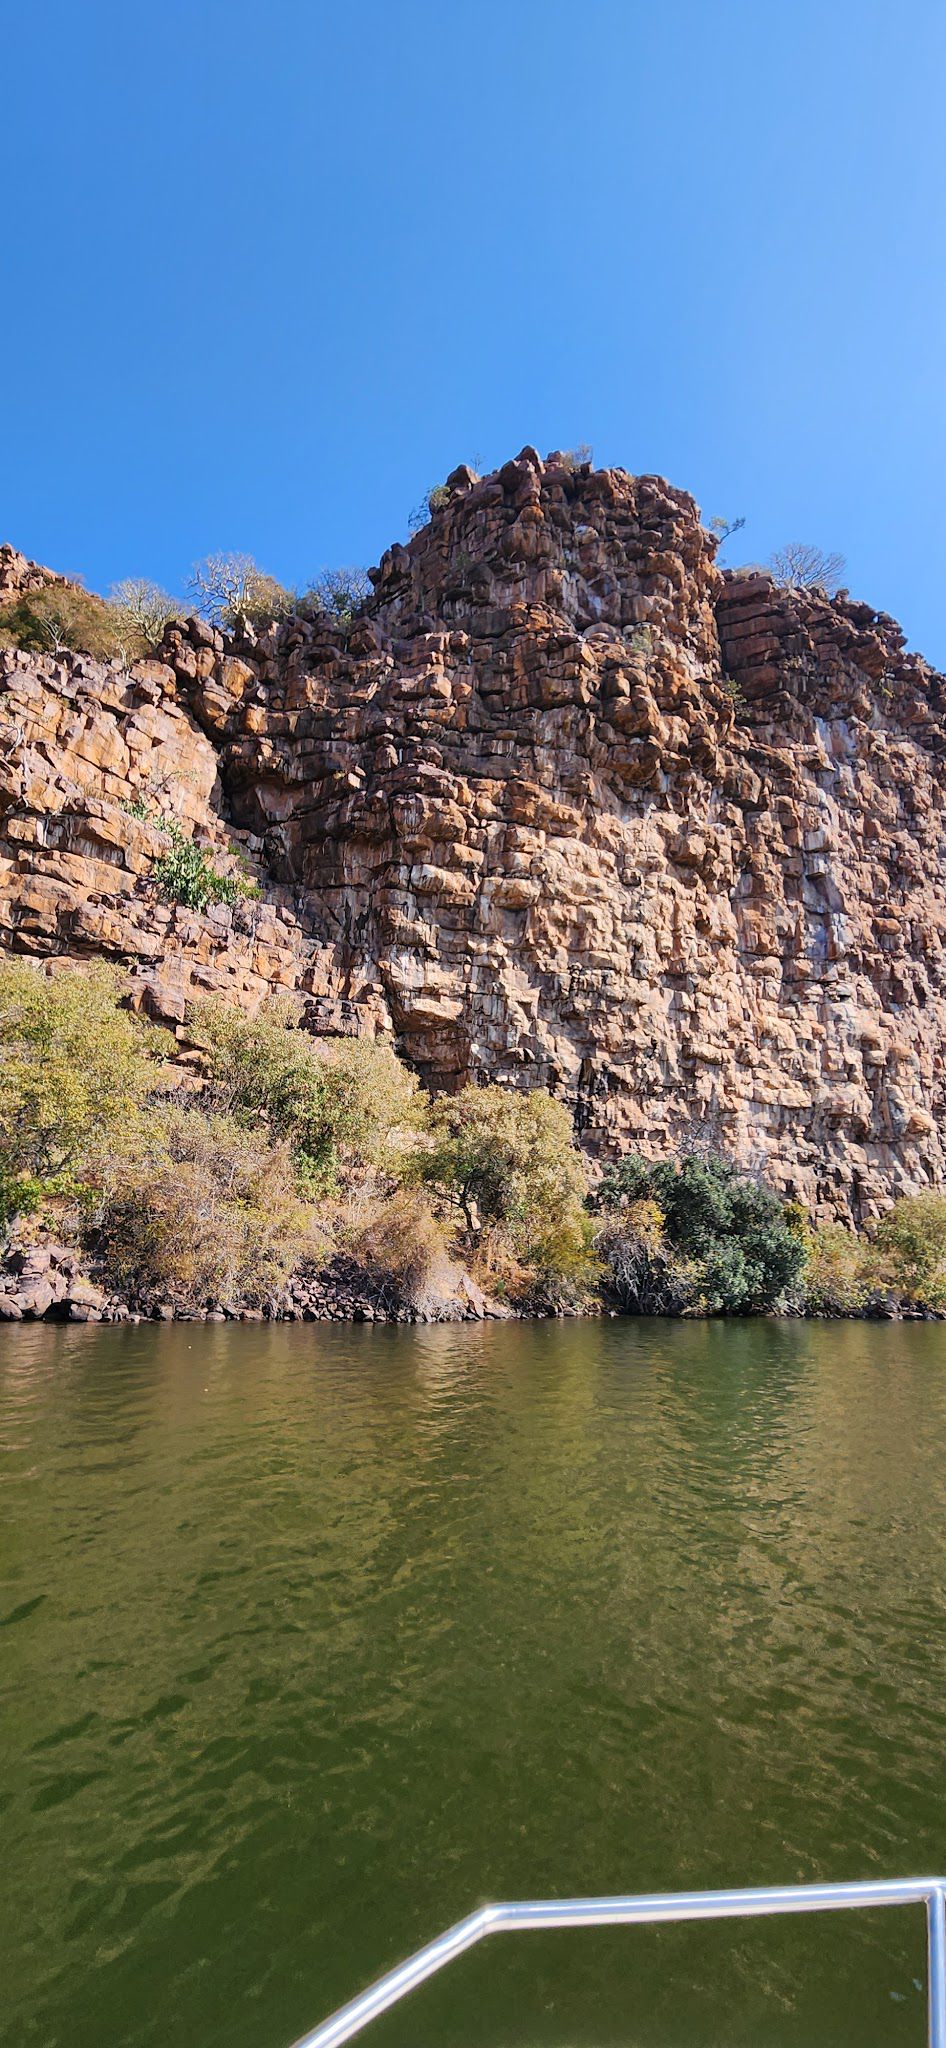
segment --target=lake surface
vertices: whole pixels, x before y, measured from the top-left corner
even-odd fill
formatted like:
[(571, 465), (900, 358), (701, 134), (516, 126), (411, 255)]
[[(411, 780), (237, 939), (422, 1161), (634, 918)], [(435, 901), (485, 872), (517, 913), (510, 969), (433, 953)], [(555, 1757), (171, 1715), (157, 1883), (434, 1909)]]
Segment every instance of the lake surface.
[[(0, 1697), (1, 2039), (49, 2048), (287, 2048), (297, 2035), (452, 1920), (489, 1898), (903, 1875), (946, 1870), (946, 1326), (590, 1322), (413, 1330), (306, 1326), (24, 1327), (0, 1332)], [(904, 1910), (782, 1923), (494, 1937), (366, 2034), (380, 2048), (577, 2048), (577, 2044), (922, 2043), (925, 2031), (923, 1914)]]

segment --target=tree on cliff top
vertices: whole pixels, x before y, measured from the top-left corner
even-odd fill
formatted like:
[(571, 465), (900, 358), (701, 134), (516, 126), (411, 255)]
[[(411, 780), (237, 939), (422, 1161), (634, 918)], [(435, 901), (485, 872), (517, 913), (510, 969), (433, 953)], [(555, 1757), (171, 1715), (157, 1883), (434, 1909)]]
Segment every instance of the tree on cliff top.
[(143, 639), (117, 609), (75, 583), (66, 582), (28, 591), (0, 610), (0, 646), (17, 647), (31, 652), (60, 655), (66, 652), (81, 652), (99, 660), (133, 660), (146, 651)]
[(110, 610), (127, 626), (130, 638), (137, 637), (149, 652), (160, 643), (164, 628), (170, 619), (181, 616), (185, 608), (181, 600), (175, 599), (147, 578), (127, 578), (112, 586), (109, 595)]
[(846, 565), (844, 556), (836, 552), (827, 552), (814, 545), (790, 541), (771, 555), (769, 565), (778, 582), (787, 588), (800, 589), (821, 589), (831, 597), (839, 589)]
[(371, 584), (365, 569), (355, 566), (347, 566), (322, 571), (305, 593), (303, 601), (304, 607), (323, 613), (344, 624), (349, 624), (371, 595)]
[(200, 614), (218, 626), (236, 627), (243, 623), (264, 624), (288, 614), (294, 605), (294, 594), (261, 569), (248, 554), (222, 552), (212, 555), (195, 564), (188, 586)]

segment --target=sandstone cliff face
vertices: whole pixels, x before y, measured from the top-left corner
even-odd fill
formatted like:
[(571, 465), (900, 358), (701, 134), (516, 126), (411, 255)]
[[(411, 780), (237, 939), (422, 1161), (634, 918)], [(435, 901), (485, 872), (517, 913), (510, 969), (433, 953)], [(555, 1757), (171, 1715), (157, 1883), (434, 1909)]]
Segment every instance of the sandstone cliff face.
[[(197, 620), (168, 629), (160, 658), (124, 672), (79, 658), (0, 657), (0, 944), (40, 955), (106, 955), (131, 967), (144, 1005), (179, 1024), (189, 995), (215, 989), (251, 1005), (275, 985), (301, 991), (313, 1031), (393, 1031), (398, 1047), (436, 1089), (486, 1077), (563, 1092), (591, 1154), (704, 1142), (731, 1153), (822, 1214), (868, 1216), (894, 1196), (945, 1177), (946, 857), (942, 795), (946, 681), (905, 650), (895, 622), (847, 599), (781, 591), (762, 573), (722, 574), (692, 499), (658, 479), (594, 471), (527, 451), (488, 479), (455, 471), (446, 501), (415, 540), (384, 555), (367, 612), (351, 628), (317, 617), (227, 639)], [(193, 913), (163, 902), (149, 877), (161, 837), (121, 807), (143, 793), (152, 809), (183, 818), (225, 863), (239, 850), (261, 880), (263, 901)]]

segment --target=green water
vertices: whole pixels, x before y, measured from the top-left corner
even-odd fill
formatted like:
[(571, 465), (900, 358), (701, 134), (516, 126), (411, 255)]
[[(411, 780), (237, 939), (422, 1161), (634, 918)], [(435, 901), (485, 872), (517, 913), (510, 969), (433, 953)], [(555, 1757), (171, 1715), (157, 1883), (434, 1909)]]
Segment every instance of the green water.
[[(21, 1328), (0, 1333), (0, 1697), (0, 1927), (3, 2042), (70, 2048), (281, 2048), (386, 1967), (486, 1898), (912, 1874), (946, 1868), (946, 1327), (606, 1323), (419, 1330), (294, 1327)], [(922, 2042), (923, 1917), (902, 1910), (786, 1923), (495, 1937), (363, 2037), (381, 2048), (657, 2043)]]

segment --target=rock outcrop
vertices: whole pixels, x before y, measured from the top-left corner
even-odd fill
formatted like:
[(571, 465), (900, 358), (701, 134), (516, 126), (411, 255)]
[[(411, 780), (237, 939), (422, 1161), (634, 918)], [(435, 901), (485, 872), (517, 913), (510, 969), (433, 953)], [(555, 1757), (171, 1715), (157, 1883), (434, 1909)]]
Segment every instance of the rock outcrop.
[[(658, 479), (592, 469), (527, 450), (489, 478), (456, 470), (427, 528), (382, 558), (367, 609), (349, 624), (320, 614), (226, 636), (195, 619), (169, 627), (159, 657), (125, 671), (77, 656), (0, 655), (0, 945), (40, 956), (106, 956), (129, 967), (142, 1005), (180, 1027), (189, 996), (211, 990), (252, 1005), (275, 986), (299, 992), (314, 1032), (392, 1032), (399, 1050), (437, 1090), (485, 1077), (562, 1093), (592, 1156), (705, 1143), (734, 1156), (822, 1215), (871, 1216), (895, 1194), (941, 1182), (946, 1174), (946, 844), (943, 819), (946, 681), (905, 648), (894, 621), (846, 598), (781, 589), (763, 572), (723, 573), (691, 497)], [(261, 900), (193, 912), (163, 900), (153, 881), (160, 814), (177, 816), (226, 866), (239, 857), (260, 883)]]
[(51, 586), (65, 587), (69, 581), (66, 577), (31, 561), (8, 543), (1, 543), (0, 548), (0, 608), (26, 595), (35, 593)]

